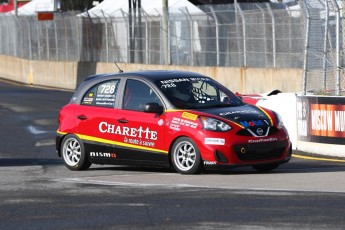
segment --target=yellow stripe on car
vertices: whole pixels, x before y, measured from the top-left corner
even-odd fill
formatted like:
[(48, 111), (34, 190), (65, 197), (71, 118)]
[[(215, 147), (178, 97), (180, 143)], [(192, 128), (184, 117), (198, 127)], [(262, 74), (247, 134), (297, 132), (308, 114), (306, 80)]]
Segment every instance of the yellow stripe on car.
[(257, 106), (262, 112), (266, 114), (266, 115), (269, 119), (272, 127), (273, 124), (273, 121), (271, 117), (265, 110), (258, 106)]
[(76, 134), (80, 139), (85, 140), (97, 142), (107, 144), (115, 145), (124, 147), (128, 147), (138, 149), (151, 151), (158, 152), (166, 154), (169, 152), (164, 150), (152, 148), (135, 145), (121, 142), (109, 140), (101, 138), (79, 134)]

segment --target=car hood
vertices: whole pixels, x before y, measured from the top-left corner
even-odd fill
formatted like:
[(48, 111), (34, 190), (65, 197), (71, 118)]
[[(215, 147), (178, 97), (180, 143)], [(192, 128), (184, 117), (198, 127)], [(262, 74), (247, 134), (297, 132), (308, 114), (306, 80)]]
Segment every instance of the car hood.
[(245, 104), (247, 105), (233, 107), (217, 108), (206, 109), (200, 110), (203, 112), (217, 116), (218, 116), (236, 123), (243, 126), (247, 128), (255, 126), (271, 126), (271, 120), (272, 120), (269, 116), (269, 115), (259, 108), (253, 105)]

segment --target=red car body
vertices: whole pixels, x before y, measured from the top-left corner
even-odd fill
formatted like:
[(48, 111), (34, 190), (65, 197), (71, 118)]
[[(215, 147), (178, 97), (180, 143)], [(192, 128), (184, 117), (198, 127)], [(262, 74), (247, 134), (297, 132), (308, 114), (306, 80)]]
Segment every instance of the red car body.
[[(87, 169), (92, 163), (99, 164), (127, 164), (165, 166), (173, 166), (178, 172), (186, 174), (197, 173), (207, 166), (251, 166), (261, 171), (269, 171), (290, 160), (291, 154), (291, 145), (287, 131), (279, 119), (278, 115), (272, 111), (244, 103), (227, 89), (208, 77), (194, 73), (177, 71), (138, 71), (138, 72), (93, 76), (86, 80), (78, 89), (68, 104), (61, 109), (59, 116), (59, 127), (57, 133), (56, 144), (58, 155), (64, 158), (66, 166), (72, 170)], [(193, 96), (197, 101), (194, 106), (181, 106), (169, 96), (168, 92), (180, 89), (185, 86), (177, 86), (182, 81), (193, 83)], [(131, 100), (144, 101), (144, 107), (140, 109), (133, 108), (128, 104)], [(146, 99), (145, 90), (146, 86), (152, 99)], [(214, 90), (214, 95), (206, 95), (202, 90), (212, 93)], [(136, 91), (129, 92), (131, 83)], [(135, 92), (140, 91), (140, 96), (136, 97)], [(134, 82), (139, 83), (137, 87)]]

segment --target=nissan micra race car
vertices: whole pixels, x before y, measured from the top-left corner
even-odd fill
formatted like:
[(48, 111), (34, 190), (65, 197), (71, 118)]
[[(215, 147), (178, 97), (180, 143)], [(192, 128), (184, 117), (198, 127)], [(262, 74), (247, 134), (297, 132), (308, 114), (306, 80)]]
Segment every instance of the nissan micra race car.
[(193, 174), (198, 173), (207, 166), (251, 166), (260, 171), (269, 171), (290, 160), (291, 154), (291, 144), (287, 131), (278, 114), (270, 110), (245, 103), (229, 90), (211, 78), (196, 73), (177, 71), (139, 71), (133, 72), (89, 76), (78, 88), (68, 104), (61, 109), (59, 115), (59, 127), (57, 131), (56, 146), (58, 155), (63, 158), (65, 165), (71, 170), (85, 170), (93, 164), (115, 164), (161, 166), (171, 166), (178, 172), (182, 174)]

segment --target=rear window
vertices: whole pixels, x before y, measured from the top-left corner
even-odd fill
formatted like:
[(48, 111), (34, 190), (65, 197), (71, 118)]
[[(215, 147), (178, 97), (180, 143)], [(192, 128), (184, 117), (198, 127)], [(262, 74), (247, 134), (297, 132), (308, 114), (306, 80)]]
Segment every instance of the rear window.
[(119, 80), (110, 80), (112, 81), (108, 81), (100, 83), (90, 88), (85, 94), (82, 99), (81, 104), (84, 105), (113, 108), (115, 105), (115, 101)]

